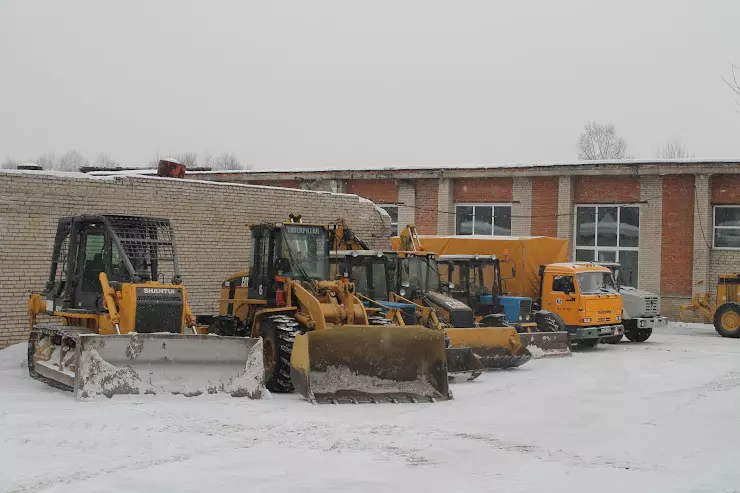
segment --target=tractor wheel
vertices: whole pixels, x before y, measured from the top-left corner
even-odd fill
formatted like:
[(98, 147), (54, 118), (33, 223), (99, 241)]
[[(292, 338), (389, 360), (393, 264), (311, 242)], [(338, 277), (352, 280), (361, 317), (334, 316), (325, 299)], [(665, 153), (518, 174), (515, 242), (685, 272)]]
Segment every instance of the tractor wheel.
[(263, 357), (265, 376), (265, 385), (269, 391), (279, 393), (288, 393), (294, 390), (290, 375), (290, 364), (292, 349), (296, 334), (300, 331), (300, 324), (288, 315), (273, 315), (264, 319), (260, 325), (260, 334), (263, 339)]
[(633, 342), (644, 342), (649, 339), (652, 333), (652, 329), (645, 329), (641, 330), (633, 330), (625, 331), (625, 335), (627, 339)]
[(543, 332), (562, 332), (567, 330), (565, 323), (559, 315), (555, 313), (542, 310), (535, 314), (535, 319), (538, 331)]
[(736, 303), (725, 303), (716, 309), (713, 322), (716, 330), (722, 337), (736, 338), (740, 337), (740, 304)]

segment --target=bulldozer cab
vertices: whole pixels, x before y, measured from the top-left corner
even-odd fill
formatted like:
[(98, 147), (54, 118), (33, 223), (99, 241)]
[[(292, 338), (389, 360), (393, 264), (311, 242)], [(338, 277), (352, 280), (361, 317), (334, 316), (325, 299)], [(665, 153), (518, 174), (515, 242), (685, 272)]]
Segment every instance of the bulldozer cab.
[(108, 216), (84, 216), (64, 217), (59, 220), (53, 250), (51, 267), (44, 295), (46, 299), (48, 312), (59, 311), (98, 314), (104, 312), (102, 286), (99, 280), (100, 273), (105, 273), (111, 283), (146, 282), (169, 278), (175, 285), (180, 283), (179, 269), (173, 239), (172, 229), (168, 220), (164, 219), (112, 215)]
[(278, 278), (307, 282), (329, 279), (329, 263), (330, 231), (326, 226), (297, 223), (263, 224), (252, 226), (252, 235), (248, 287), (249, 299), (266, 300), (269, 307), (276, 306), (276, 294), (282, 283)]

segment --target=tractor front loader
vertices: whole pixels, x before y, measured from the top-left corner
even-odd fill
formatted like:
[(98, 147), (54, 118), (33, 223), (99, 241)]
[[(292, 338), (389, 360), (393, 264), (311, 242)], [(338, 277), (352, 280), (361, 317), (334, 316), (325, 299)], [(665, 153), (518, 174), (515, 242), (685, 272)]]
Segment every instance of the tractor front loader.
[(329, 252), (335, 232), (331, 226), (303, 224), (298, 216), (292, 216), (289, 223), (262, 224), (251, 226), (251, 258), (249, 270), (232, 276), (223, 283), (220, 311), (208, 330), (213, 333), (261, 336), (264, 341), (265, 382), (268, 389), (275, 392), (289, 392), (296, 388), (311, 403), (432, 401), (452, 398), (448, 387), (444, 335), (440, 332), (416, 325), (401, 326), (372, 320), (356, 293), (354, 284), (345, 280), (329, 280)]
[[(685, 312), (693, 312), (695, 317), (697, 313), (701, 313), (707, 320), (713, 324), (717, 333), (723, 337), (732, 338), (740, 338), (740, 273), (734, 274), (721, 274), (718, 278), (716, 295), (712, 296), (709, 292), (703, 293), (696, 292), (689, 304), (680, 306), (680, 320), (685, 321)], [(701, 280), (698, 284), (703, 284)]]
[[(28, 302), (30, 333), (28, 345), (28, 367), (30, 376), (60, 389), (74, 391), (78, 400), (101, 395), (109, 397), (120, 394), (176, 394), (191, 396), (224, 392), (236, 396), (261, 398), (264, 392), (261, 340), (257, 339), (233, 337), (213, 337), (198, 334), (193, 316), (187, 301), (187, 292), (181, 281), (172, 228), (168, 220), (137, 216), (87, 216), (62, 217), (58, 223), (48, 283), (44, 291), (32, 293)], [(56, 323), (38, 323), (40, 313), (57, 318)]]

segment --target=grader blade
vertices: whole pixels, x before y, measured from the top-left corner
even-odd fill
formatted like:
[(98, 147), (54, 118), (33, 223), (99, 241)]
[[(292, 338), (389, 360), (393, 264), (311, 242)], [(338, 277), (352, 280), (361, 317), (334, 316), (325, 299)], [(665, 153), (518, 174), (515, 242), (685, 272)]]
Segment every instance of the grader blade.
[(567, 332), (529, 332), (519, 333), (521, 344), (525, 346), (532, 355), (532, 358), (538, 359), (543, 357), (568, 356), (572, 355), (569, 345), (569, 338)]
[(76, 367), (74, 385), (77, 400), (87, 399), (102, 395), (108, 397), (123, 394), (176, 394), (189, 397), (207, 394), (227, 393), (235, 397), (261, 398), (264, 394), (262, 340), (258, 338), (226, 337), (202, 335), (188, 335), (161, 333), (140, 334), (135, 333), (126, 335), (79, 335), (76, 342)]
[(513, 327), (488, 327), (458, 328), (446, 327), (445, 331), (452, 347), (463, 348), (470, 348), (480, 362), (487, 369), (511, 368), (521, 366), (531, 359), (532, 355), (520, 341), (519, 335)]
[(368, 326), (347, 325), (305, 333), (295, 337), (291, 358), (291, 379), (295, 388), (311, 403), (348, 403), (415, 402), (445, 400), (453, 398), (449, 390), (444, 338), (441, 332), (417, 326)]

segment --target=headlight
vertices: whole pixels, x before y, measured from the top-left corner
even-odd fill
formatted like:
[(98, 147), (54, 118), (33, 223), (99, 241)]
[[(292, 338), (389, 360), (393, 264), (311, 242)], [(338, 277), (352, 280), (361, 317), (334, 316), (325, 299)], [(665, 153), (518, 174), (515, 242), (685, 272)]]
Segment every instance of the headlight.
[(403, 281), (401, 284), (402, 286), (406, 288), (410, 287), (410, 282), (408, 281)]
[(623, 318), (619, 315), (617, 315), (616, 318), (617, 321), (621, 321), (622, 319)]
[(405, 289), (401, 289), (399, 293), (401, 296), (405, 297), (406, 295), (406, 291)]
[(585, 323), (589, 323), (591, 322), (591, 318), (584, 318), (583, 321)]
[(528, 321), (530, 320), (530, 315), (528, 314), (526, 315), (525, 316), (525, 320)]
[(519, 315), (519, 320), (522, 321), (523, 320), (523, 316), (521, 315)]

